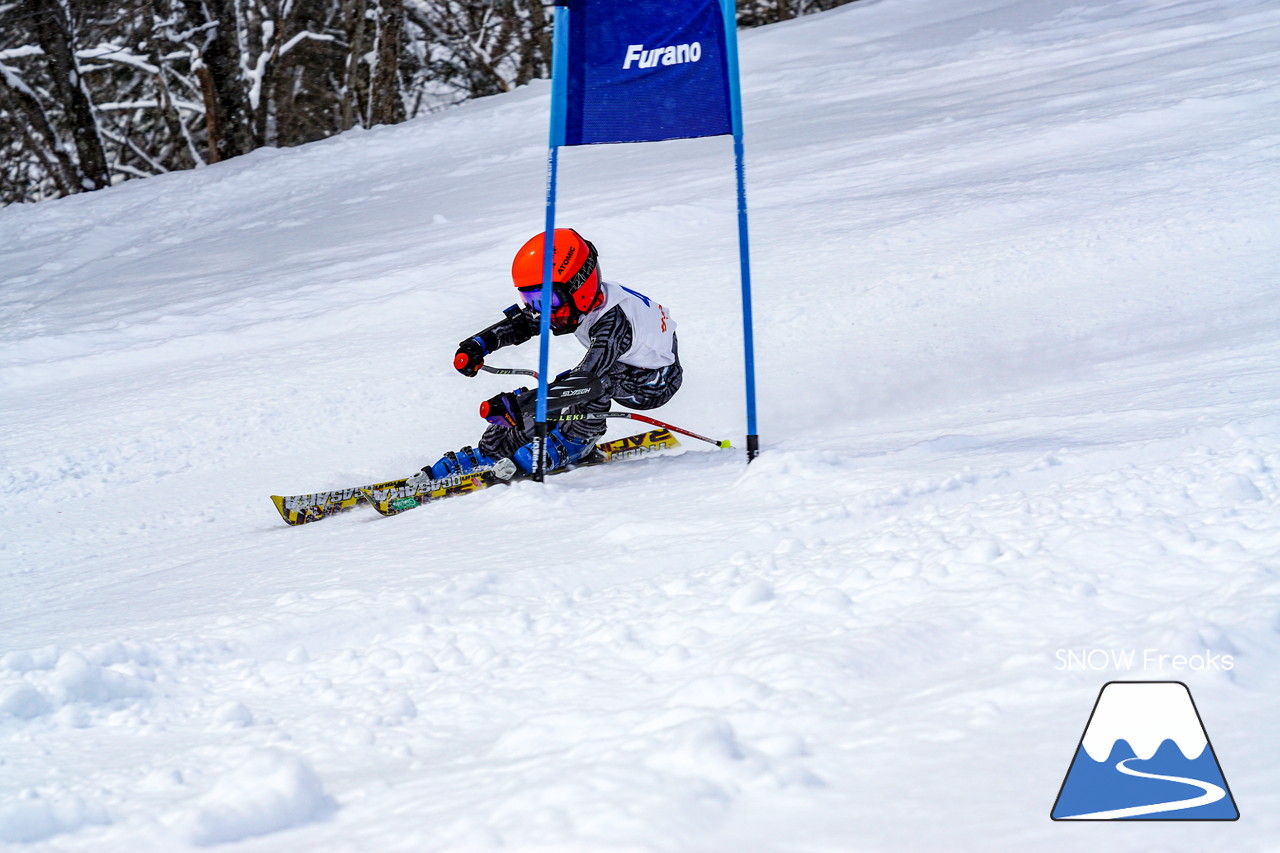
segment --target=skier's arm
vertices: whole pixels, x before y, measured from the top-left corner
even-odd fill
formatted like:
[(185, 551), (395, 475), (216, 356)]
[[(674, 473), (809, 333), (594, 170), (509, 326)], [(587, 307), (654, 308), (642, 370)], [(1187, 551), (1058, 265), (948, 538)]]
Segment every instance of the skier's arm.
[(467, 376), (475, 376), (483, 365), (484, 357), (502, 347), (524, 343), (537, 333), (537, 325), (531, 312), (513, 305), (504, 310), (504, 319), (459, 343), (454, 362), (455, 369)]
[[(560, 374), (548, 387), (547, 410), (550, 413), (598, 399), (606, 394), (604, 379), (632, 346), (633, 334), (631, 322), (619, 306), (606, 312), (591, 328), (587, 354), (575, 369)], [(536, 412), (536, 392), (531, 391), (520, 397), (519, 403), (525, 412)]]
[[(606, 394), (604, 379), (632, 346), (633, 332), (631, 322), (619, 306), (606, 312), (591, 328), (587, 353), (576, 368), (558, 375), (548, 388), (547, 409), (549, 413), (598, 399)], [(519, 403), (525, 412), (533, 413), (536, 408), (536, 392), (532, 391), (520, 396)]]
[[(547, 412), (551, 413), (601, 397), (605, 392), (604, 378), (631, 347), (634, 338), (631, 323), (621, 308), (613, 308), (606, 312), (591, 328), (590, 341), (586, 355), (575, 369), (559, 375), (548, 387)], [(482, 404), (481, 415), (492, 423), (526, 427), (533, 422), (536, 410), (537, 390), (523, 388), (499, 394)], [(534, 335), (534, 330), (526, 337), (521, 339), (520, 343)]]
[(603, 315), (591, 328), (587, 352), (582, 360), (572, 373), (603, 377), (609, 374), (625, 353), (631, 348), (633, 341), (633, 329), (630, 321), (621, 307), (614, 307), (607, 311)]

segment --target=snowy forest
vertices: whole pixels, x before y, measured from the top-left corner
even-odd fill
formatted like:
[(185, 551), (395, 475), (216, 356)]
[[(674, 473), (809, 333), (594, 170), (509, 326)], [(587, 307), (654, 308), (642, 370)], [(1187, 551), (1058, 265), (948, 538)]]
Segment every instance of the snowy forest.
[[(130, 0), (122, 3), (99, 0), (0, 0), (0, 204), (34, 201), (102, 188), (123, 180), (196, 167), (234, 157), (263, 146), (292, 147), (358, 127), (394, 123), (473, 98), (500, 93), (549, 74), (551, 5), (531, 0)], [(742, 0), (738, 5), (740, 26), (758, 26), (841, 5), (849, 0)]]

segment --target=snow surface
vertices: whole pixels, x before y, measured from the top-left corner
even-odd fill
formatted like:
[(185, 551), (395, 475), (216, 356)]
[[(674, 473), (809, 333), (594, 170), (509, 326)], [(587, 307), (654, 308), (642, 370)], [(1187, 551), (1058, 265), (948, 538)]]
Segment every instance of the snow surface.
[[(1280, 850), (1280, 511), (1280, 8), (1271, 0), (866, 0), (835, 11), (742, 35), (764, 453), (756, 463), (707, 447), (466, 497), (385, 520), (364, 508), (299, 529), (283, 526), (266, 498), (402, 475), (479, 435), (478, 402), (509, 385), (499, 377), (462, 378), (450, 368), (454, 345), (509, 305), (509, 256), (542, 222), (547, 84), (407, 123), (0, 213), (0, 573), (0, 845), (39, 850), (466, 851)], [(727, 140), (566, 150), (561, 161), (561, 220), (593, 238), (609, 276), (662, 299), (680, 323), (686, 386), (657, 416), (719, 438), (743, 432), (733, 179)], [(1183, 680), (1189, 685), (1243, 817), (1237, 823), (1062, 825), (1047, 816), (1102, 683), (1119, 678)], [(530, 367), (530, 345), (492, 361)], [(558, 366), (576, 361), (573, 341), (556, 340)]]

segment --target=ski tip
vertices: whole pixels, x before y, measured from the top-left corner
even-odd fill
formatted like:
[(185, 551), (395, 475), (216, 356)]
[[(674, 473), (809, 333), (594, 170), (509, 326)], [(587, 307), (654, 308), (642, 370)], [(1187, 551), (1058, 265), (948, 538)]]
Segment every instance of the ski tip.
[(271, 495), (271, 500), (283, 520), (290, 526), (295, 526), (303, 524), (310, 520), (305, 512), (292, 511), (286, 507), (285, 502), (286, 498), (278, 495)]

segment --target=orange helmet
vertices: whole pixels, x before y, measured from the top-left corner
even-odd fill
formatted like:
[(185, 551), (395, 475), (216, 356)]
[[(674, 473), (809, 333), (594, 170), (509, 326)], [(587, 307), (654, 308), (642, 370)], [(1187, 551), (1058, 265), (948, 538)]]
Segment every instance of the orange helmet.
[[(600, 304), (604, 294), (599, 285), (598, 257), (595, 247), (573, 229), (559, 228), (554, 233), (552, 274), (551, 329), (557, 335), (575, 331), (584, 316)], [(512, 266), (512, 279), (525, 302), (536, 311), (540, 311), (543, 280), (545, 231), (529, 239), (516, 254)]]

